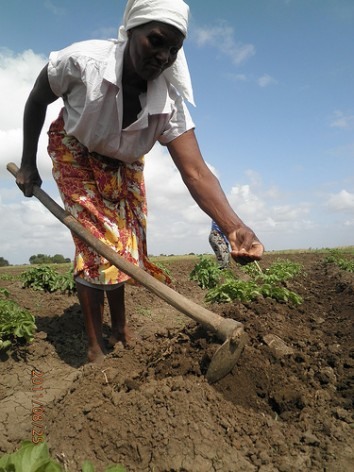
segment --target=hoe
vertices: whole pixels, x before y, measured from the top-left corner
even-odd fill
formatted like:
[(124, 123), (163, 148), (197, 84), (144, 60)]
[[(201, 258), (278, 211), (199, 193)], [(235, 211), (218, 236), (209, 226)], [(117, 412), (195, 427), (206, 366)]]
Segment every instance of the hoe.
[[(33, 194), (50, 212), (80, 238), (97, 251), (101, 255), (118, 268), (182, 313), (196, 321), (215, 334), (224, 343), (216, 349), (206, 373), (207, 380), (211, 383), (217, 382), (231, 372), (239, 358), (247, 340), (247, 336), (241, 323), (234, 320), (222, 317), (202, 307), (160, 282), (140, 268), (129, 262), (105, 244), (96, 238), (87, 230), (69, 213), (60, 206), (43, 190), (39, 186), (35, 186)], [(7, 170), (16, 177), (19, 168), (13, 163), (7, 164)]]

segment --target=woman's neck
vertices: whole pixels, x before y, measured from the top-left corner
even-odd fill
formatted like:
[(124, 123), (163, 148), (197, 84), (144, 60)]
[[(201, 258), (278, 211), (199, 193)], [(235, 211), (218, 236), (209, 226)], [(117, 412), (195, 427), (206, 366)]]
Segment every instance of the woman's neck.
[(123, 89), (128, 88), (131, 90), (135, 90), (139, 94), (147, 91), (147, 81), (142, 79), (141, 77), (136, 74), (135, 70), (132, 65), (127, 47), (124, 53), (123, 67), (122, 78), (122, 83)]

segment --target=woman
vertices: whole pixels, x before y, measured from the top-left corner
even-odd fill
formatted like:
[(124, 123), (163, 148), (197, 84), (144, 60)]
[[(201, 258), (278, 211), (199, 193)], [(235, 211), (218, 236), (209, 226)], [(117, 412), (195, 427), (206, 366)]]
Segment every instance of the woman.
[(228, 268), (230, 263), (230, 257), (229, 244), (227, 239), (225, 235), (217, 224), (213, 220), (211, 224), (211, 229), (209, 235), (209, 242), (214, 252), (220, 269), (222, 270)]
[[(51, 54), (47, 65), (41, 72), (26, 103), (24, 118), (24, 140), (21, 167), (17, 176), (17, 183), (25, 196), (32, 197), (34, 184), (42, 185), (36, 163), (37, 146), (48, 104), (61, 97), (64, 105), (59, 117), (50, 127), (48, 150), (53, 162), (53, 174), (67, 210), (98, 238), (105, 242), (121, 255), (168, 284), (168, 277), (148, 260), (146, 248), (146, 204), (143, 174), (143, 157), (157, 141), (166, 146), (189, 191), (202, 210), (220, 225), (230, 241), (232, 257), (245, 263), (262, 257), (263, 247), (255, 235), (232, 210), (215, 176), (210, 172), (201, 155), (194, 132), (194, 124), (184, 103), (184, 99), (194, 102), (188, 69), (182, 46), (187, 33), (189, 7), (181, 0), (128, 0), (118, 41), (85, 41)], [(75, 279), (88, 337), (88, 361), (99, 362), (104, 358), (105, 349), (102, 334), (102, 321), (105, 291), (107, 295), (111, 315), (112, 335), (109, 342), (113, 345), (119, 341), (125, 345), (129, 339), (125, 316), (124, 299), (124, 282), (131, 282), (129, 278), (73, 235), (75, 246)]]

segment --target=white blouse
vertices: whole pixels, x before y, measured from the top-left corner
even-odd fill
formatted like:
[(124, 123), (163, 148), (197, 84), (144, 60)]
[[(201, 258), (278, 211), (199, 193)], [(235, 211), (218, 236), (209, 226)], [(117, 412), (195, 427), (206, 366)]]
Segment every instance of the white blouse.
[(48, 72), (49, 83), (54, 93), (64, 99), (64, 119), (66, 134), (75, 136), (90, 151), (126, 162), (133, 162), (150, 151), (157, 140), (164, 145), (195, 126), (185, 104), (174, 88), (163, 75), (148, 83), (147, 92), (139, 95), (142, 109), (134, 123), (122, 130), (123, 95), (121, 81), (123, 62), (123, 47), (121, 43), (115, 40), (91, 40), (74, 44), (60, 51), (52, 52), (49, 57)]

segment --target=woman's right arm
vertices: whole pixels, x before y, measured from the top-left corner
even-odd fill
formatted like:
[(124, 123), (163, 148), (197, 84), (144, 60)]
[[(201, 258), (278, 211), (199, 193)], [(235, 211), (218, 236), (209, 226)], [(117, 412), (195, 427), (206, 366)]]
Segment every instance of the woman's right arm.
[(23, 192), (26, 197), (31, 197), (33, 194), (33, 186), (36, 185), (40, 186), (42, 182), (37, 167), (37, 151), (39, 138), (44, 122), (48, 105), (53, 102), (58, 98), (51, 89), (49, 84), (47, 70), (47, 64), (40, 73), (28, 98), (25, 106), (23, 124), (23, 150), (21, 162), (21, 166), (17, 174), (16, 183)]

